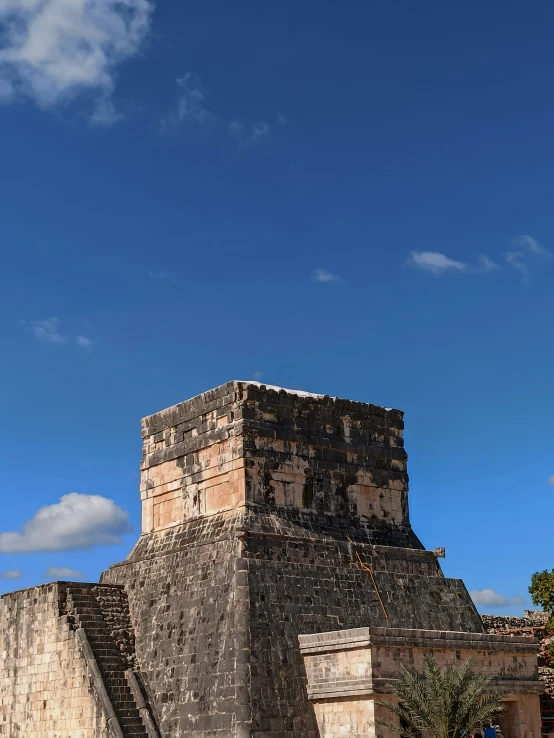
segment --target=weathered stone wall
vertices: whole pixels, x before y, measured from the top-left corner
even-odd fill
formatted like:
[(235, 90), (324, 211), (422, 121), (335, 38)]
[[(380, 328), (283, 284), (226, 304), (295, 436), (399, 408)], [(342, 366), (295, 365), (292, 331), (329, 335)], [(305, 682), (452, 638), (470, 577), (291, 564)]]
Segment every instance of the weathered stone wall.
[[(480, 623), (462, 581), (443, 578), (434, 555), (420, 550), (359, 544), (355, 546), (332, 538), (304, 538), (288, 535), (282, 519), (275, 516), (273, 534), (251, 532), (246, 539), (244, 555), (248, 562), (250, 607), (252, 728), (255, 735), (265, 736), (274, 731), (288, 731), (297, 736), (310, 735), (314, 730), (312, 709), (306, 698), (304, 669), (297, 646), (297, 635), (342, 628), (360, 627), (368, 624), (456, 630), (480, 630)], [(376, 587), (369, 572), (360, 568), (355, 555), (356, 550), (372, 572)]]
[(402, 412), (333, 398), (278, 391), (251, 383), (233, 382), (143, 420), (144, 451), (142, 464), (143, 534), (127, 560), (103, 574), (102, 582), (125, 584), (135, 630), (137, 658), (165, 737), (184, 734), (206, 738), (254, 735), (258, 738), (316, 738), (316, 719), (306, 694), (306, 677), (297, 642), (298, 634), (372, 625), (481, 632), (483, 626), (461, 580), (445, 579), (433, 554), (424, 550), (409, 524)]
[(134, 631), (131, 620), (127, 596), (124, 590), (117, 587), (82, 585), (72, 583), (72, 588), (77, 591), (82, 587), (87, 587), (98, 602), (102, 615), (115, 646), (117, 647), (127, 667), (133, 669), (137, 668)]
[(521, 635), (535, 635), (539, 637), (543, 635), (549, 615), (545, 612), (541, 611), (534, 611), (526, 610), (524, 616), (510, 616), (483, 614), (481, 617), (485, 630), (490, 633)]
[(273, 391), (257, 385), (236, 383), (237, 401), (241, 407), (244, 456), (248, 461), (246, 468), (246, 492), (248, 500), (256, 503), (292, 507), (340, 517), (354, 517), (360, 526), (373, 528), (378, 520), (401, 526), (409, 526), (407, 497), (408, 481), (403, 436), (403, 413), (367, 404), (323, 396), (304, 396), (284, 391)]
[(141, 469), (141, 494), (143, 506), (143, 533), (156, 531), (192, 518), (238, 508), (247, 502), (303, 510), (355, 520), (355, 529), (403, 529), (412, 546), (421, 546), (410, 529), (407, 497), (408, 481), (402, 433), (403, 427), (402, 412), (336, 398), (277, 391), (251, 383), (231, 382), (216, 389), (144, 419), (141, 426), (144, 442)]
[(399, 628), (368, 627), (300, 636), (300, 644), (307, 672), (310, 696), (316, 698), (348, 695), (354, 693), (388, 693), (390, 682), (396, 679), (403, 666), (413, 666), (419, 673), (423, 672), (425, 653), (432, 653), (440, 667), (458, 662), (471, 661), (477, 672), (487, 674), (498, 684), (510, 692), (539, 694), (543, 688), (538, 676), (536, 641), (528, 637), (512, 637), (475, 633)]
[(125, 583), (136, 636), (136, 648), (140, 669), (163, 736), (234, 736), (243, 724), (249, 720), (247, 679), (242, 664), (248, 661), (247, 648), (248, 625), (247, 616), (248, 599), (244, 579), (245, 564), (241, 557), (240, 541), (233, 525), (234, 519), (224, 514), (192, 519), (188, 524), (142, 537), (134, 551), (132, 560), (113, 567), (103, 575), (102, 582)]
[[(307, 672), (308, 694), (313, 703), (321, 738), (341, 738), (346, 735), (380, 738), (391, 738), (391, 731), (370, 723), (379, 707), (374, 701), (392, 698), (390, 687), (404, 666), (413, 666), (419, 673), (423, 672), (424, 654), (431, 652), (440, 666), (472, 660), (475, 670), (490, 677), (493, 685), (506, 691), (508, 709), (501, 722), (505, 738), (541, 738), (539, 696), (543, 689), (537, 673), (536, 643), (532, 638), (458, 632), (399, 628), (365, 627), (354, 629), (300, 636), (299, 641)], [(393, 716), (385, 714), (389, 721)]]
[(236, 406), (236, 384), (232, 382), (216, 389), (144, 419), (142, 423), (143, 455), (141, 466), (142, 533), (160, 530), (190, 519), (237, 507), (244, 502), (244, 461), (242, 449), (240, 409)]
[(66, 593), (63, 583), (55, 583), (4, 595), (0, 601), (0, 652), (2, 656), (2, 671), (0, 679), (0, 734), (9, 738), (68, 738), (108, 738), (108, 730), (102, 710), (91, 688), (91, 681), (74, 632), (70, 628), (67, 615), (62, 615)]

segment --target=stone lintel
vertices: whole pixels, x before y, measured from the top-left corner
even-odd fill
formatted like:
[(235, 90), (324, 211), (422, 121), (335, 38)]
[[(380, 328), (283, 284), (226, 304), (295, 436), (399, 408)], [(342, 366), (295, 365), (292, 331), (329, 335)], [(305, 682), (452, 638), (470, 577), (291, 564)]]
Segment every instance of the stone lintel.
[(366, 627), (299, 636), (300, 651), (304, 654), (326, 653), (330, 651), (353, 649), (372, 646), (386, 646), (403, 648), (412, 647), (431, 649), (461, 649), (494, 651), (498, 650), (536, 653), (538, 640), (531, 637), (465, 632), (376, 627)]
[(364, 627), (316, 634), (299, 635), (299, 644), (307, 674), (307, 693), (310, 700), (331, 702), (348, 698), (373, 701), (380, 695), (392, 693), (391, 685), (395, 683), (403, 666), (409, 665), (422, 673), (424, 666), (424, 654), (432, 653), (440, 666), (471, 660), (476, 671), (490, 678), (489, 689), (504, 689), (508, 695), (538, 695), (544, 691), (544, 684), (538, 680), (537, 663), (537, 640), (529, 637), (514, 637), (482, 633), (379, 627)]
[[(391, 695), (391, 686), (396, 680), (388, 678), (376, 678), (371, 680), (364, 679), (329, 682), (324, 686), (308, 686), (307, 692), (309, 700), (329, 700), (350, 697), (360, 697), (366, 699), (379, 699), (384, 695)], [(544, 683), (540, 680), (530, 680), (490, 679), (488, 690), (502, 690), (507, 692), (508, 696), (516, 694), (544, 694)]]

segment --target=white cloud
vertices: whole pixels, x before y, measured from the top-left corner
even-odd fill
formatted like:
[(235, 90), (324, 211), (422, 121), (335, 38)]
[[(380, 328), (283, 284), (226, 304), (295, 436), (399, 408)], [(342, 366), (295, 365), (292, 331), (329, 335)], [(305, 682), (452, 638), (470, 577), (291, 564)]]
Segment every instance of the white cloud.
[(477, 271), (484, 273), (500, 269), (500, 266), (489, 257), (483, 254), (479, 256)]
[(71, 549), (87, 549), (97, 546), (121, 543), (121, 535), (131, 531), (127, 512), (117, 505), (110, 499), (97, 495), (71, 493), (61, 497), (59, 502), (39, 509), (33, 518), (23, 524), (21, 532), (17, 531), (0, 533), (0, 553), (23, 553), (57, 551)]
[(333, 282), (342, 282), (342, 279), (337, 275), (328, 272), (324, 270), (319, 268), (312, 274), (312, 279), (315, 281), (324, 283)]
[(59, 319), (52, 317), (43, 320), (31, 321), (30, 327), (36, 339), (40, 341), (61, 345), (65, 344), (67, 341), (67, 336), (60, 334), (59, 329)]
[(116, 110), (113, 100), (109, 97), (103, 97), (97, 101), (96, 105), (90, 118), (90, 124), (96, 126), (103, 126), (107, 127), (115, 124), (123, 119), (123, 115)]
[(513, 250), (505, 254), (506, 262), (512, 267), (521, 273), (524, 281), (529, 281), (532, 266), (543, 265), (545, 261), (552, 258), (552, 253), (534, 238), (528, 235), (523, 235), (513, 240), (512, 244)]
[(427, 271), (436, 275), (440, 275), (449, 272), (465, 272), (467, 269), (467, 264), (454, 260), (439, 252), (425, 251), (412, 251), (408, 260), (408, 264), (422, 270)]
[(0, 103), (8, 103), (12, 101), (13, 97), (13, 88), (11, 84), (5, 80), (0, 77)]
[(85, 336), (79, 335), (76, 338), (76, 342), (77, 346), (78, 346), (85, 349), (89, 349), (93, 346), (94, 342), (89, 338)]
[(281, 113), (277, 113), (277, 121), (280, 126), (287, 126), (289, 122), (286, 116)]
[(526, 257), (526, 255), (520, 252), (510, 252), (506, 254), (506, 260), (508, 264), (514, 268), (522, 273), (524, 279), (528, 279), (530, 273), (530, 269)]
[(148, 275), (152, 280), (157, 281), (165, 281), (174, 282), (175, 280), (173, 275), (165, 270), (160, 269), (155, 271), (148, 271)]
[(254, 142), (259, 139), (268, 138), (270, 137), (270, 132), (269, 125), (265, 122), (261, 122), (263, 123), (258, 123), (253, 126), (251, 134), (251, 140)]
[(246, 149), (253, 147), (262, 140), (271, 138), (269, 123), (264, 122), (256, 123), (251, 127), (247, 127), (241, 120), (234, 120), (229, 123), (229, 131), (233, 137), (238, 141), (239, 148)]
[(182, 123), (199, 127), (215, 123), (216, 116), (205, 107), (205, 99), (208, 93), (199, 75), (189, 72), (175, 80), (177, 87), (177, 98), (174, 110), (165, 117), (161, 119), (160, 123), (162, 130), (179, 127)]
[(22, 575), (22, 570), (16, 569), (6, 570), (0, 573), (0, 579), (13, 580), (20, 579)]
[(542, 244), (532, 237), (528, 235), (523, 235), (515, 240), (514, 244), (524, 249), (529, 254), (536, 258), (552, 258), (552, 254)]
[(229, 123), (229, 130), (232, 134), (239, 135), (243, 133), (245, 128), (244, 124), (239, 120), (234, 120)]
[(2, 30), (2, 47), (0, 51), (0, 97), (5, 101), (22, 97), (30, 98), (43, 107), (49, 107), (73, 98), (82, 93), (92, 91), (97, 97), (96, 109), (92, 117), (93, 122), (106, 124), (119, 118), (110, 100), (115, 84), (115, 69), (119, 63), (137, 54), (150, 27), (154, 5), (152, 0), (0, 0), (0, 26)]
[(469, 594), (473, 601), (477, 605), (483, 605), (493, 607), (504, 607), (512, 605), (519, 605), (524, 603), (525, 599), (519, 595), (509, 599), (489, 588), (486, 588), (480, 591), (471, 590)]
[(80, 572), (69, 568), (52, 566), (47, 569), (46, 572), (45, 578), (53, 580), (66, 580), (83, 579), (84, 575)]

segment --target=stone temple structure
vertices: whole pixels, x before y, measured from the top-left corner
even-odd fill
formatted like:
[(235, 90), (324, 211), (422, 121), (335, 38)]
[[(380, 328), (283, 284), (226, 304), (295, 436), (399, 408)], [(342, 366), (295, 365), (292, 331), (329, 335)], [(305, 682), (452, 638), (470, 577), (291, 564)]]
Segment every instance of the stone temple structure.
[(142, 534), (126, 560), (105, 571), (99, 584), (54, 583), (4, 595), (0, 608), (0, 736), (11, 738), (105, 738), (114, 737), (189, 738), (384, 738), (387, 732), (375, 725), (375, 699), (386, 695), (402, 663), (421, 665), (424, 652), (433, 652), (442, 663), (469, 658), (508, 690), (508, 709), (502, 723), (505, 738), (539, 738), (541, 733), (536, 648), (533, 638), (487, 634), (461, 579), (445, 579), (438, 562), (439, 551), (426, 551), (410, 526), (402, 412), (353, 401), (275, 388), (251, 382), (233, 381), (142, 420), (143, 454), (141, 469)]

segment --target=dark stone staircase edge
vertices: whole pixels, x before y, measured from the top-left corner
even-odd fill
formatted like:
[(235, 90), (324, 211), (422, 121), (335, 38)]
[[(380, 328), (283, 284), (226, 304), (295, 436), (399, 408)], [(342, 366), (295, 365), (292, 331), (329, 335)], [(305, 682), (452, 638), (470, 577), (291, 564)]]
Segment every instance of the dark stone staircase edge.
[(80, 626), (75, 632), (77, 639), (79, 643), (84, 657), (91, 674), (92, 682), (106, 716), (107, 723), (114, 738), (125, 738), (114, 708), (109, 696), (98, 664), (84, 628)]
[[(113, 738), (125, 738), (125, 733), (109, 693), (104, 677), (93, 648), (88, 637), (82, 615), (79, 611), (79, 607), (73, 599), (73, 591), (76, 595), (80, 591), (86, 594), (94, 600), (99, 608), (99, 614), (103, 616), (103, 611), (93, 592), (90, 587), (110, 588), (121, 591), (125, 589), (123, 585), (107, 585), (87, 583), (63, 582), (67, 596), (71, 602), (75, 614), (80, 621), (79, 626), (73, 629), (90, 672), (94, 688), (98, 696), (106, 717), (108, 726)], [(131, 667), (124, 671), (124, 676), (135, 704), (136, 709), (149, 738), (162, 738), (160, 734), (147, 698), (140, 674), (135, 672)]]

